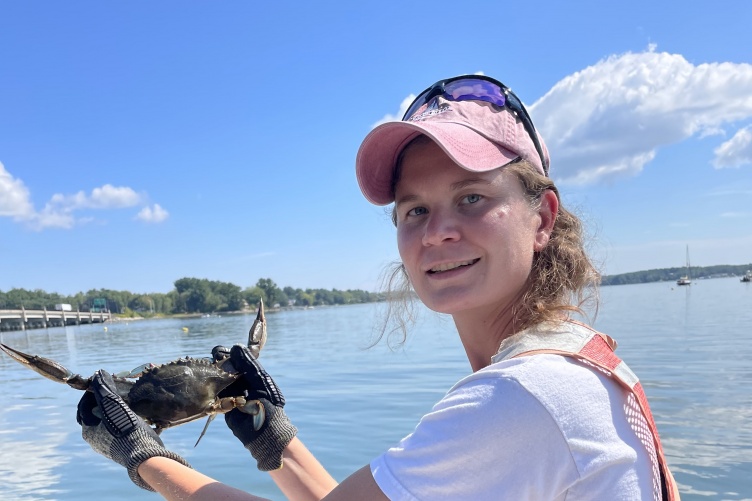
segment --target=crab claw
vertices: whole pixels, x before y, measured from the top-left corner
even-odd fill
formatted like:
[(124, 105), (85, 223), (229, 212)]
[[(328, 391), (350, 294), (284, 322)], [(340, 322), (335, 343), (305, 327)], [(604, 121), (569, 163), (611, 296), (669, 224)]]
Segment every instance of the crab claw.
[(83, 378), (79, 375), (73, 373), (57, 362), (53, 360), (43, 357), (34, 355), (29, 355), (4, 344), (0, 343), (0, 349), (16, 361), (20, 363), (28, 368), (53, 381), (67, 384), (73, 388), (81, 390), (87, 390), (90, 382), (90, 378)]
[(263, 302), (264, 301), (260, 300), (257, 316), (249, 331), (248, 343), (248, 347), (255, 359), (258, 358), (261, 350), (265, 344), (267, 339), (267, 333)]
[(258, 431), (264, 423), (265, 419), (265, 409), (263, 404), (258, 400), (248, 401), (244, 406), (240, 407), (240, 409), (244, 413), (252, 415), (252, 419), (253, 427), (254, 431)]

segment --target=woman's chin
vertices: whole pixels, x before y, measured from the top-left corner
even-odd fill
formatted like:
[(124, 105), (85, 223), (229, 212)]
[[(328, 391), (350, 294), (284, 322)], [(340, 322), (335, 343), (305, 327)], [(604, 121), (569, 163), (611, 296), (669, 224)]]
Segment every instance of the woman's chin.
[(474, 301), (466, 294), (460, 291), (443, 290), (438, 292), (432, 291), (429, 293), (423, 293), (416, 291), (423, 304), (429, 309), (435, 312), (444, 314), (453, 315), (468, 310), (473, 309), (480, 306), (479, 301)]

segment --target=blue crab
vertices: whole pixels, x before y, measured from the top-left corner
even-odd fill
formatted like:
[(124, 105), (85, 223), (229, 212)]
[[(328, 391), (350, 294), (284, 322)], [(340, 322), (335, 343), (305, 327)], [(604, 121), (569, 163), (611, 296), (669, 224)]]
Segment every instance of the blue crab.
[[(253, 427), (259, 430), (265, 419), (264, 406), (257, 400), (247, 400), (242, 389), (236, 389), (231, 385), (242, 375), (233, 367), (229, 357), (229, 349), (217, 345), (212, 351), (212, 358), (183, 358), (159, 365), (147, 363), (129, 372), (113, 375), (118, 393), (132, 410), (155, 428), (157, 434), (167, 428), (183, 424), (208, 416), (208, 420), (197, 441), (197, 446), (215, 415), (228, 412), (236, 408), (253, 416)], [(16, 361), (47, 378), (79, 390), (88, 390), (93, 377), (85, 378), (72, 372), (54, 360), (39, 356), (27, 354), (0, 343), (0, 349)], [(257, 316), (249, 331), (248, 346), (254, 357), (258, 357), (267, 337), (263, 303), (260, 303)]]

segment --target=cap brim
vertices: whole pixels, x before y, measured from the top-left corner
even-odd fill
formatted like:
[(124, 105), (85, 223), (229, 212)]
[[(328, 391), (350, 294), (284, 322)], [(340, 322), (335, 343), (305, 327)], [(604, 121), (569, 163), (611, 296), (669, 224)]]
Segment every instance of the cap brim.
[(425, 134), (440, 146), (453, 161), (466, 170), (480, 172), (499, 168), (516, 159), (519, 155), (498, 145), (480, 133), (464, 124), (451, 122), (388, 122), (373, 129), (362, 142), (356, 157), (356, 174), (359, 185), (366, 199), (377, 205), (386, 205), (394, 201), (394, 194), (392, 190), (392, 178), (397, 158), (404, 147), (415, 137), (420, 134)]

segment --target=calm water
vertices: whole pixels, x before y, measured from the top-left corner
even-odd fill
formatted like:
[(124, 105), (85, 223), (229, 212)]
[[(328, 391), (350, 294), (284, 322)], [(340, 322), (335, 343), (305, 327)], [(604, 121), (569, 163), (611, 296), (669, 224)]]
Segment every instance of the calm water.
[[(602, 305), (595, 326), (619, 340), (619, 353), (643, 380), (673, 470), (685, 500), (752, 500), (752, 286), (734, 279), (699, 281), (690, 288), (677, 288), (665, 283), (603, 288)], [(394, 352), (383, 344), (365, 351), (382, 311), (378, 304), (269, 313), (269, 340), (260, 358), (286, 395), (288, 413), (300, 430), (299, 435), (329, 471), (340, 481), (411, 431), (419, 417), (470, 369), (449, 319), (425, 311), (406, 346)], [(156, 499), (132, 485), (123, 469), (93, 453), (81, 438), (74, 411), (81, 393), (50, 382), (2, 355), (0, 362), (0, 497), (5, 500)], [(117, 373), (150, 362), (164, 362), (182, 355), (206, 356), (214, 345), (243, 342), (254, 317), (250, 315), (188, 320), (160, 320), (110, 324), (106, 333), (101, 325), (59, 328), (0, 334), (0, 340), (23, 351), (45, 355), (86, 376), (101, 367)], [(275, 500), (283, 498), (269, 478), (256, 470), (254, 461), (230, 433), (221, 418), (215, 421), (197, 448), (192, 447), (204, 424), (203, 420), (165, 431), (163, 438), (167, 446), (187, 458), (195, 468), (226, 483)]]

